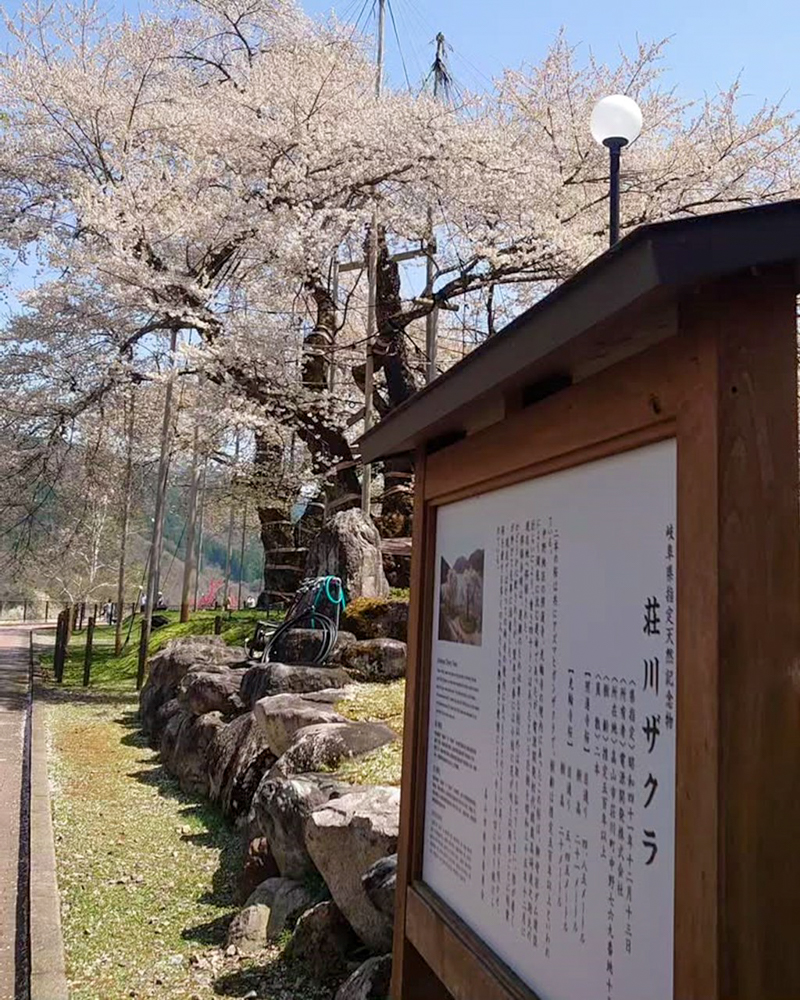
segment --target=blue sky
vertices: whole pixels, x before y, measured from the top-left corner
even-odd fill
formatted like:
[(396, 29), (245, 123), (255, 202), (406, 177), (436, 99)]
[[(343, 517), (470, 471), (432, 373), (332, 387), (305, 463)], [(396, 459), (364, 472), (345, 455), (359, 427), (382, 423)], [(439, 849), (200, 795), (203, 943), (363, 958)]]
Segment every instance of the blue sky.
[[(796, 51), (800, 28), (800, 6), (787, 0), (769, 0), (767, 4), (744, 0), (676, 0), (649, 4), (640, 0), (564, 0), (548, 5), (514, 0), (391, 0), (408, 73), (414, 84), (433, 55), (431, 39), (441, 29), (455, 48), (451, 61), (456, 78), (463, 86), (480, 87), (505, 66), (515, 67), (540, 58), (561, 26), (565, 27), (571, 42), (593, 50), (599, 58), (612, 60), (620, 44), (632, 50), (638, 36), (647, 41), (672, 37), (667, 53), (668, 78), (687, 99), (727, 84), (741, 72), (744, 91), (757, 99), (778, 99), (787, 94), (787, 106), (800, 107), (800, 86)], [(312, 14), (323, 14), (333, 9), (349, 21), (363, 9), (365, 0), (304, 0), (304, 8)], [(395, 83), (403, 82), (403, 69), (391, 22), (387, 25), (389, 74)], [(109, 8), (117, 11), (147, 9), (153, 0), (107, 0)], [(7, 0), (6, 8), (13, 12), (22, 0)]]
[[(522, 0), (392, 0), (399, 32), (411, 76), (416, 54), (430, 58), (433, 48), (428, 44), (438, 30), (443, 31), (455, 48), (451, 67), (462, 84), (478, 85), (484, 77), (496, 76), (504, 66), (514, 67), (540, 58), (559, 29), (564, 26), (571, 42), (592, 50), (602, 60), (613, 60), (620, 46), (633, 50), (638, 35), (642, 40), (672, 39), (667, 51), (668, 78), (687, 99), (729, 84), (741, 71), (744, 92), (758, 99), (780, 99), (786, 93), (789, 106), (800, 106), (800, 83), (796, 51), (800, 28), (800, 6), (787, 0), (771, 0), (765, 5), (746, 0), (677, 0), (653, 3), (630, 0), (562, 0), (548, 5)], [(390, 25), (388, 38), (392, 78), (403, 78)], [(331, 9), (331, 0), (305, 0), (307, 11), (317, 14)], [(360, 9), (362, 0), (343, 0), (336, 10)]]

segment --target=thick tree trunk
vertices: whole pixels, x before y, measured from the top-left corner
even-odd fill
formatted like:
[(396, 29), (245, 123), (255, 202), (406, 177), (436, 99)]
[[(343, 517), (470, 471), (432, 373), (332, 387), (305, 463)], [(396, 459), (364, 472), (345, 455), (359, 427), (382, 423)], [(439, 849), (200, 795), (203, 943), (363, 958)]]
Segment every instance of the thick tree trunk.
[(293, 595), (302, 576), (302, 570), (305, 559), (305, 550), (299, 550), (296, 545), (290, 516), (293, 498), (281, 490), (282, 472), (286, 458), (280, 444), (257, 434), (254, 466), (259, 499), (257, 506), (260, 525), (260, 536), (264, 554), (264, 588), (259, 599), (260, 607), (286, 601)]
[[(387, 391), (386, 410), (390, 411), (406, 401), (417, 390), (409, 355), (409, 343), (404, 325), (397, 320), (402, 314), (401, 283), (399, 265), (390, 259), (384, 233), (381, 235), (377, 284), (377, 318), (378, 330), (375, 352), (376, 368), (383, 368)], [(411, 533), (411, 521), (413, 509), (413, 462), (410, 457), (402, 456), (385, 460), (384, 465), (384, 494), (381, 508), (380, 527), (383, 537), (409, 537)]]

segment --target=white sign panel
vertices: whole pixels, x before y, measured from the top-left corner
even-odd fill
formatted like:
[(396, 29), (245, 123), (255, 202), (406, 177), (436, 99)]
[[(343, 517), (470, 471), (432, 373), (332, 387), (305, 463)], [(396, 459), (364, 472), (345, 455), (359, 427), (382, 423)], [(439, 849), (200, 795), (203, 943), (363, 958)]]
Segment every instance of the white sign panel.
[(423, 880), (544, 1000), (673, 1000), (676, 635), (676, 444), (669, 440), (446, 506), (438, 512), (436, 583)]

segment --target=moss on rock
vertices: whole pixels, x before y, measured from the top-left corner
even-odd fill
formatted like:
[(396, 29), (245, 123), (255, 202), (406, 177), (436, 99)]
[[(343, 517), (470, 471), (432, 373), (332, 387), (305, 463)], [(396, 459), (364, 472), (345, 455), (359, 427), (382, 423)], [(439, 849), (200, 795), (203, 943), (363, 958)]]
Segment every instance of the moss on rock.
[(351, 602), (343, 611), (340, 624), (342, 628), (352, 632), (358, 639), (391, 638), (406, 642), (408, 629), (408, 598), (359, 598)]

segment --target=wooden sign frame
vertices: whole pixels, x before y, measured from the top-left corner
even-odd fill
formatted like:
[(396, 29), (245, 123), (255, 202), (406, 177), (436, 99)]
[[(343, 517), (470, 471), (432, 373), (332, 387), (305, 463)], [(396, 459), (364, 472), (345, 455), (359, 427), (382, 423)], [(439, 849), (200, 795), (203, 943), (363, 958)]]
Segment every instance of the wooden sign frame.
[[(668, 438), (677, 439), (678, 652), (674, 1000), (786, 1000), (800, 996), (800, 951), (795, 940), (800, 914), (800, 714), (798, 707), (800, 632), (800, 511), (798, 500), (796, 281), (793, 265), (776, 265), (689, 288), (663, 309), (659, 342), (527, 407), (509, 396), (503, 419), (437, 451), (421, 445), (416, 454), (415, 513), (392, 1000), (539, 1000), (422, 881), (436, 522), (439, 506)], [(620, 320), (613, 342), (635, 337), (636, 316)]]

